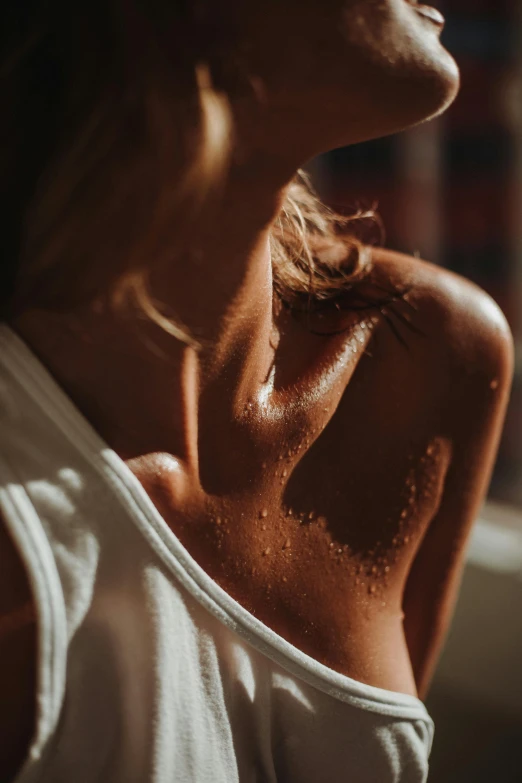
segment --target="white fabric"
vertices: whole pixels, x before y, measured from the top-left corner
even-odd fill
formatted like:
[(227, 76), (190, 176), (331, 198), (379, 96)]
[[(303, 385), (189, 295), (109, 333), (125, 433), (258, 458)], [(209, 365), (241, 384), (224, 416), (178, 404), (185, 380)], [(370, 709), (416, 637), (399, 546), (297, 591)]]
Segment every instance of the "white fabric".
[(253, 617), (216, 585), (183, 548), (128, 467), (100, 438), (21, 339), (8, 327), (0, 324), (0, 508), (27, 567), (36, 600), (39, 622), (37, 729), (31, 751), (16, 783), (325, 783), (418, 783), (425, 782), (434, 727), (422, 703), (415, 698), (363, 685), (333, 671), (300, 652)]

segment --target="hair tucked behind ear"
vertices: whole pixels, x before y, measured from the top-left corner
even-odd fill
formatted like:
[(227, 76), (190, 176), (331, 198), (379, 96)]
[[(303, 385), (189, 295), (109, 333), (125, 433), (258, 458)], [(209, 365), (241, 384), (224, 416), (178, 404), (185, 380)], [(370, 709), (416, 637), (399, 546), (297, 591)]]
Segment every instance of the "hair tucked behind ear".
[[(180, 340), (196, 344), (188, 331), (149, 296), (148, 272), (168, 254), (172, 260), (190, 248), (191, 229), (198, 215), (217, 196), (228, 170), (234, 135), (233, 118), (227, 94), (227, 69), (221, 68), (213, 55), (198, 51), (201, 37), (191, 2), (175, 3), (170, 0), (78, 0), (73, 4), (58, 0), (9, 3), (0, 35), (0, 217), (2, 232), (0, 251), (0, 318), (8, 319), (28, 306), (67, 311), (105, 295), (119, 308), (130, 302)], [(307, 177), (301, 172), (288, 190), (287, 199), (273, 227), (271, 242), (274, 288), (282, 304), (294, 309), (328, 305), (360, 280), (369, 267), (369, 252), (353, 231), (354, 219), (341, 218), (322, 206), (312, 192)], [(222, 72), (216, 87), (210, 74)]]

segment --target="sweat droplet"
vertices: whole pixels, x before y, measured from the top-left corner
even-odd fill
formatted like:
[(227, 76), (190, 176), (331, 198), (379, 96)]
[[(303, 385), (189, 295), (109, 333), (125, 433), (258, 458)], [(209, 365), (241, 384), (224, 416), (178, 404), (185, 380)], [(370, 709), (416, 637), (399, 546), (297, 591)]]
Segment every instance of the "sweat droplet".
[(498, 389), (499, 385), (499, 381), (496, 379), (490, 383), (490, 386), (491, 390), (495, 390)]
[(311, 512), (310, 512), (308, 516), (309, 520), (314, 520), (315, 518), (315, 512), (313, 511)]
[(268, 547), (263, 551), (263, 555), (266, 556), (268, 556), (270, 553), (271, 549), (272, 548)]
[(283, 548), (285, 549), (289, 549), (291, 546), (291, 540), (289, 539), (287, 539), (285, 543)]
[(263, 509), (260, 513), (260, 517), (263, 518), (267, 518), (268, 514), (268, 510), (267, 509)]
[(288, 473), (288, 472), (285, 468), (282, 473), (282, 477), (284, 478), (287, 477)]
[(331, 550), (332, 549), (336, 546), (335, 545), (332, 541), (329, 546)]
[(267, 525), (265, 524), (266, 525), (262, 525), (262, 530), (265, 531), (267, 530)]
[(216, 523), (219, 527), (222, 523), (222, 519), (219, 517), (217, 517), (216, 519)]
[(375, 585), (371, 585), (369, 588), (369, 592), (372, 596), (373, 595), (376, 593), (377, 589)]

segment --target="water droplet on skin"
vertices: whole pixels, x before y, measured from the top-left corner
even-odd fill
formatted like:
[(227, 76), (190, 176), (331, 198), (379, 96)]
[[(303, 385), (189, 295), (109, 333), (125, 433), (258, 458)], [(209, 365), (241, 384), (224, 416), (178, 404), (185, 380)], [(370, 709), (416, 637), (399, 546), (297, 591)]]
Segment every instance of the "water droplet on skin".
[(427, 450), (427, 452), (426, 452), (428, 456), (432, 456), (435, 452), (435, 447), (434, 445), (430, 445)]
[(270, 553), (272, 548), (268, 547), (263, 551), (263, 556), (268, 556)]
[(260, 513), (260, 517), (263, 518), (267, 518), (268, 516), (268, 511), (267, 509), (263, 509)]
[(497, 390), (499, 387), (499, 381), (496, 379), (490, 383), (490, 389), (493, 390)]
[(332, 541), (329, 546), (330, 549), (332, 549), (336, 546), (335, 545)]
[(342, 549), (338, 549), (338, 553), (340, 556), (343, 552), (343, 551)]
[(283, 470), (282, 475), (283, 478), (287, 477), (288, 473), (287, 469)]
[(289, 508), (291, 509), (288, 509), (287, 515), (289, 516), (293, 516), (293, 509)]
[(406, 519), (408, 515), (409, 512), (406, 509), (402, 511), (401, 515), (401, 519)]
[(405, 536), (404, 539), (404, 544), (408, 544), (410, 542), (410, 538), (409, 536)]
[(222, 519), (219, 517), (217, 517), (216, 519), (216, 523), (219, 527), (222, 523)]
[(369, 588), (369, 592), (372, 596), (373, 595), (377, 592), (377, 588), (375, 585), (371, 585)]
[(251, 574), (254, 575), (256, 574), (256, 568), (252, 568), (251, 570)]
[(282, 581), (286, 583), (288, 581), (287, 578), (288, 577), (283, 577), (283, 580)]
[(390, 568), (391, 567), (387, 566), (384, 569), (385, 574), (390, 572)]
[(287, 457), (289, 457), (289, 459), (292, 455), (292, 451), (288, 451), (287, 453)]
[(267, 525), (265, 524), (263, 525), (262, 526), (262, 530), (265, 531), (267, 530)]
[(289, 539), (288, 538), (285, 542), (283, 549), (289, 549), (291, 546), (291, 540)]
[(378, 573), (378, 568), (375, 564), (371, 569), (371, 573), (374, 575), (377, 575)]
[(315, 512), (313, 511), (311, 511), (308, 516), (309, 521), (310, 520), (314, 520), (315, 518)]

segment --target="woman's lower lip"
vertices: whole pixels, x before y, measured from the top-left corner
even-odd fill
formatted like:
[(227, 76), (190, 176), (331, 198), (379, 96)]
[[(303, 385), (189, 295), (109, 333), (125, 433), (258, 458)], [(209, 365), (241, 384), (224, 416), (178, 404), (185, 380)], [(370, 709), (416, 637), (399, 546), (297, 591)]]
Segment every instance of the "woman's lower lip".
[(412, 6), (417, 13), (422, 16), (428, 19), (442, 28), (445, 24), (445, 19), (443, 15), (436, 9), (430, 6), (424, 5), (412, 4)]

